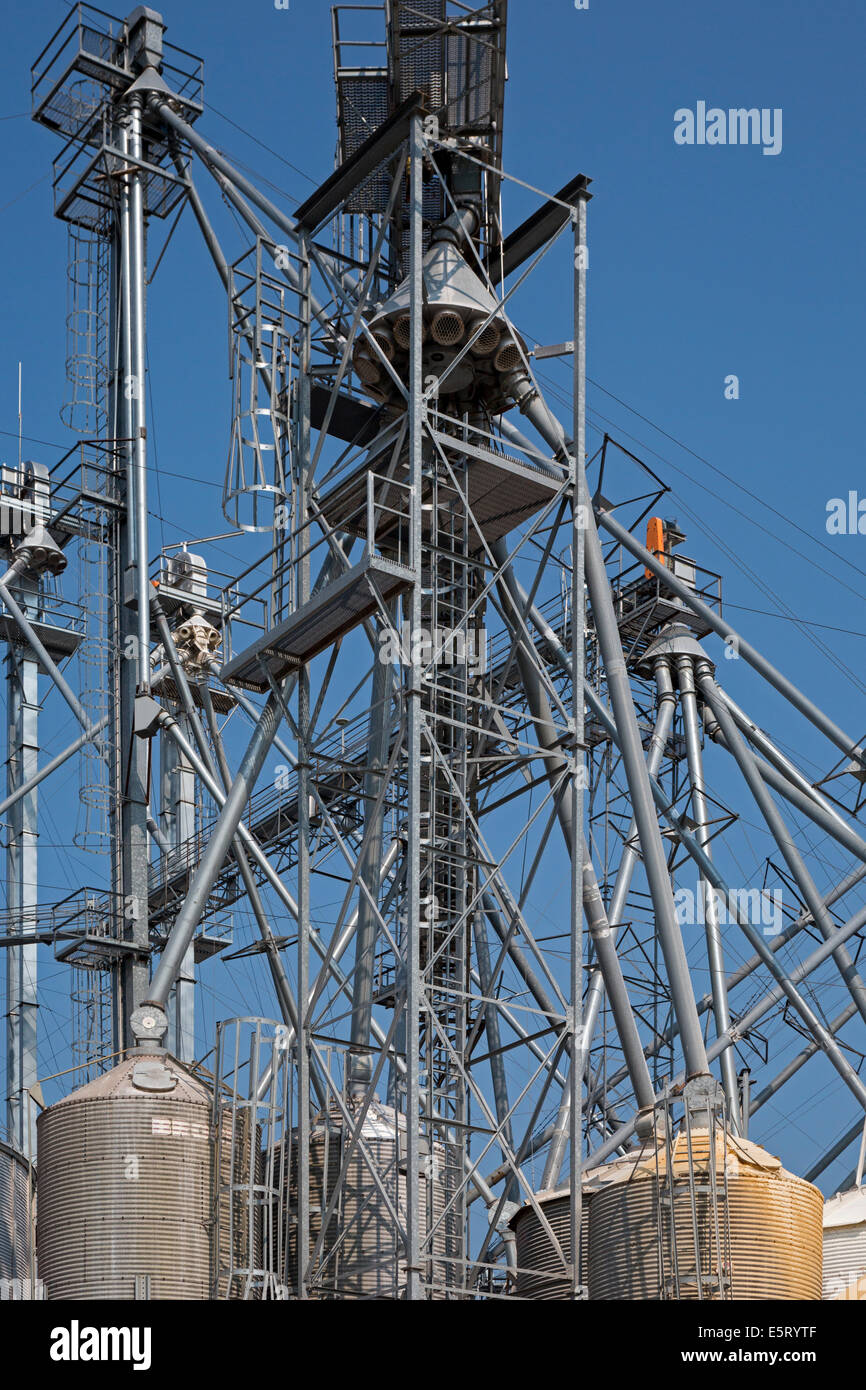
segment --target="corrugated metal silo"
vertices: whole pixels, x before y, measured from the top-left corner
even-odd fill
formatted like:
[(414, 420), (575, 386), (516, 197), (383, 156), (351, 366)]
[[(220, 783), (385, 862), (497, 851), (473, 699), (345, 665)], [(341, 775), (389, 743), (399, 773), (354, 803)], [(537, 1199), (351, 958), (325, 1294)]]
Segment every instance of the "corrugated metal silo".
[[(515, 1232), (517, 1269), (516, 1294), (518, 1298), (530, 1300), (563, 1300), (571, 1298), (571, 1282), (562, 1267), (562, 1260), (534, 1206), (528, 1200), (509, 1222)], [(535, 1199), (561, 1248), (565, 1260), (571, 1262), (572, 1252), (569, 1188), (535, 1193)], [(588, 1231), (589, 1227), (589, 1200), (586, 1191), (583, 1196), (581, 1218), (580, 1283), (586, 1283)]]
[[(815, 1300), (821, 1297), (821, 1194), (815, 1187), (785, 1170), (779, 1161), (755, 1144), (729, 1135), (724, 1155), (720, 1139), (715, 1160), (720, 1171), (724, 1157), (727, 1186), (727, 1218), (730, 1234), (731, 1288), (734, 1300)], [(595, 1196), (590, 1208), (589, 1261), (589, 1298), (599, 1300), (654, 1300), (660, 1297), (657, 1179), (655, 1159), (637, 1158), (628, 1165), (621, 1165), (616, 1179)], [(690, 1203), (683, 1202), (677, 1209), (676, 1225), (678, 1249), (694, 1248)], [(691, 1132), (698, 1187), (709, 1156), (707, 1130)], [(709, 1248), (711, 1211), (707, 1195), (697, 1193), (698, 1234), (702, 1248)], [(685, 1137), (680, 1134), (674, 1144), (675, 1175), (682, 1176), (687, 1160)], [(672, 1279), (671, 1256), (666, 1248), (662, 1269), (664, 1279)]]
[(31, 1280), (32, 1234), (31, 1210), (35, 1183), (34, 1169), (23, 1156), (5, 1143), (0, 1143), (0, 1279)]
[[(532, 1202), (527, 1200), (511, 1219), (510, 1224), (515, 1233), (517, 1266), (516, 1297), (528, 1300), (568, 1300), (571, 1296), (571, 1282), (563, 1271), (562, 1260)], [(634, 1164), (632, 1158), (618, 1158), (585, 1172), (582, 1185), (581, 1240), (579, 1282), (586, 1287), (588, 1278), (589, 1214), (591, 1203), (596, 1193), (613, 1181), (623, 1164)], [(572, 1257), (569, 1187), (534, 1193), (534, 1200), (541, 1208), (566, 1260), (570, 1262)], [(653, 1149), (648, 1146), (640, 1152), (651, 1157)]]
[[(312, 1298), (400, 1300), (405, 1294), (406, 1273), (403, 1243), (385, 1200), (356, 1145), (341, 1186), (341, 1198), (328, 1223), (322, 1254), (314, 1264)], [(375, 1100), (368, 1108), (361, 1131), (362, 1141), (387, 1196), (405, 1228), (406, 1203), (405, 1116)], [(319, 1114), (312, 1128), (310, 1142), (310, 1244), (313, 1251), (321, 1231), (324, 1213), (336, 1188), (352, 1132), (339, 1109), (332, 1109), (327, 1115)], [(431, 1297), (443, 1298), (448, 1276), (448, 1236), (453, 1222), (442, 1219), (448, 1197), (444, 1146), (435, 1144), (432, 1156), (422, 1161), (421, 1235), (438, 1222), (432, 1266), (426, 1266), (421, 1276), (428, 1286), (436, 1285)], [(297, 1139), (292, 1145), (289, 1203), (289, 1281), (296, 1287)], [(355, 1102), (345, 1102), (351, 1114)]]
[(38, 1269), (50, 1299), (130, 1300), (136, 1298), (202, 1300), (210, 1298), (210, 1234), (212, 1162), (210, 1091), (174, 1059), (165, 1055), (131, 1054), (126, 1060), (44, 1111), (37, 1121), (40, 1184), (37, 1235)]
[(823, 1299), (828, 1300), (866, 1300), (866, 1188), (860, 1186), (830, 1198), (825, 1202), (823, 1218)]

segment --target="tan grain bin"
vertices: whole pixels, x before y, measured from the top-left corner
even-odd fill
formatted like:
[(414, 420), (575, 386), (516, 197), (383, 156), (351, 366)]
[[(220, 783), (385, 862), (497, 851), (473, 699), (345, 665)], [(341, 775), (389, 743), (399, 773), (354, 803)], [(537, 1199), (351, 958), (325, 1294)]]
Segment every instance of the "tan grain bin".
[(210, 1221), (212, 1193), (211, 1095), (207, 1088), (170, 1056), (135, 1054), (47, 1109), (37, 1120), (39, 1188), (37, 1235), (38, 1269), (50, 1299), (132, 1300), (136, 1295), (136, 1279), (149, 1276), (150, 1299), (206, 1300), (210, 1297)]
[(830, 1198), (824, 1203), (823, 1222), (823, 1299), (832, 1301), (843, 1300), (866, 1301), (866, 1188), (860, 1186)]
[[(727, 1182), (727, 1211), (730, 1234), (731, 1293), (735, 1300), (818, 1300), (821, 1296), (822, 1260), (821, 1224), (823, 1201), (818, 1189), (782, 1168), (780, 1161), (752, 1142), (729, 1136), (724, 1154), (720, 1137), (716, 1149), (717, 1172), (721, 1180), (723, 1158)], [(595, 1196), (590, 1207), (589, 1254), (589, 1298), (597, 1300), (655, 1300), (661, 1297), (659, 1254), (656, 1160), (643, 1156), (621, 1166), (616, 1180)], [(693, 1245), (693, 1227), (687, 1195), (677, 1199), (677, 1245), (686, 1268)], [(697, 1186), (707, 1181), (709, 1152), (707, 1130), (692, 1132), (692, 1149)], [(699, 1192), (696, 1200), (700, 1246), (704, 1257), (711, 1248), (712, 1211), (709, 1197)], [(674, 1177), (684, 1178), (688, 1162), (685, 1136), (680, 1133), (674, 1144)], [(663, 1271), (666, 1281), (672, 1277), (672, 1263), (666, 1241)], [(695, 1290), (681, 1287), (680, 1298), (696, 1298)], [(663, 1172), (665, 1154), (659, 1154)]]

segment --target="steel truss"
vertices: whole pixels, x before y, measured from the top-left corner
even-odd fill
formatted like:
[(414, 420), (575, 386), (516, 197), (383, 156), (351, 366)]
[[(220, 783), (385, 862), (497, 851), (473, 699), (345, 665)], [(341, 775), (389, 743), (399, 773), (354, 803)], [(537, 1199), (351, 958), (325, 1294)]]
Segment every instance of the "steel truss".
[[(247, 1285), (304, 1298), (365, 1297), (351, 1252), (366, 1260), (353, 1184), (363, 1180), (375, 1213), (376, 1294), (416, 1300), (513, 1296), (517, 1274), (510, 1220), (520, 1203), (532, 1204), (577, 1300), (583, 1173), (653, 1129), (689, 1081), (719, 1070), (711, 1123), (745, 1135), (750, 1116), (820, 1052), (864, 1109), (866, 1090), (837, 1033), (866, 1010), (855, 954), (866, 908), (840, 922), (830, 909), (863, 881), (866, 844), (846, 807), (822, 792), (728, 696), (703, 641), (714, 632), (806, 719), (861, 773), (864, 750), (727, 624), (718, 576), (636, 537), (664, 486), (612, 439), (588, 459), (586, 383), (589, 180), (579, 176), (507, 237), (501, 225), (502, 155), (505, 4), (388, 3), (382, 65), (356, 70), (346, 61), (348, 15), (334, 15), (341, 165), (291, 218), (200, 135), (198, 60), (169, 53), (158, 17), (108, 26), (76, 7), (71, 66), (49, 47), (34, 72), (34, 115), (67, 137), (57, 214), (104, 237), (110, 253), (108, 488), (95, 501), (108, 529), (115, 709), (101, 748), (111, 773), (112, 889), (123, 906), (98, 960), (113, 977), (118, 1046), (164, 1041), (173, 997), (173, 1048), (192, 1058), (195, 964), (226, 944), (216, 925), (235, 902), (248, 904), (259, 936), (236, 953), (264, 955), (291, 1057), (291, 1093), (279, 1110), (293, 1115), (276, 1282), (245, 1252)], [(227, 299), (232, 341), (234, 419), (223, 502), (232, 525), (267, 534), (244, 573), (224, 575), (197, 553), (149, 564), (145, 390), (145, 225), (188, 201)], [(725, 758), (739, 771), (798, 892), (797, 910), (782, 933), (767, 938), (720, 866), (736, 813), (713, 794), (711, 764)], [(567, 429), (546, 404), (512, 306), (556, 242), (568, 249), (573, 390)], [(84, 730), (59, 761), (101, 738), (33, 626), (15, 588), (42, 582), (34, 547), (16, 549), (0, 594), (34, 681), (38, 662)], [(34, 700), (13, 695), (7, 803), (22, 823), (9, 852), (9, 889), (19, 881), (38, 770), (24, 715)], [(781, 1002), (809, 1045), (751, 1097), (736, 1070)], [(804, 816), (855, 864), (835, 890), (821, 888), (795, 841)], [(207, 215), (199, 174), (211, 177), (249, 230), (250, 245), (230, 261)], [(676, 884), (695, 864), (701, 905), (701, 967), (677, 909)], [(536, 1194), (564, 1182), (570, 1194), (570, 1242), (554, 1234)], [(86, 67), (102, 93), (82, 121), (62, 94)], [(814, 985), (841, 979), (852, 1003), (828, 1023)], [(13, 977), (25, 959), (24, 902), (10, 896)], [(46, 521), (54, 535), (94, 497), (84, 489), (73, 505), (55, 496)], [(717, 1261), (696, 1287), (727, 1288), (716, 1193)], [(750, 957), (733, 970), (726, 956), (733, 933), (744, 935)], [(273, 751), (286, 759), (280, 782), (257, 789)], [(19, 1098), (34, 1070), (33, 1037), (13, 1089)], [(794, 966), (789, 949), (815, 930), (821, 941)], [(253, 727), (239, 757), (227, 737), (245, 718)], [(693, 973), (706, 965), (711, 989), (698, 995)], [(641, 479), (629, 496), (620, 455)]]

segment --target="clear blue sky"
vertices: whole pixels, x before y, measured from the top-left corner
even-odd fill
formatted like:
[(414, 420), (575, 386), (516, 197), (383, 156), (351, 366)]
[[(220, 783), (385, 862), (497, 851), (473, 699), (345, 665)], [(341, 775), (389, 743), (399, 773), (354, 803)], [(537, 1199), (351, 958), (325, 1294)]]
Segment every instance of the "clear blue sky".
[[(723, 574), (730, 617), (856, 736), (865, 730), (864, 692), (866, 537), (827, 535), (826, 502), (866, 486), (863, 458), (864, 285), (863, 264), (864, 11), (854, 2), (822, 6), (801, 0), (641, 3), (636, 0), (592, 0), (584, 12), (565, 0), (512, 0), (504, 162), (513, 174), (552, 192), (579, 170), (591, 176), (589, 368), (591, 416), (644, 455), (676, 492), (666, 509), (689, 534), (686, 551)], [(283, 191), (290, 211), (332, 167), (335, 136), (328, 5), (322, 0), (293, 0), (285, 11), (267, 1), (186, 0), (164, 8), (169, 40), (205, 57), (204, 134), (233, 158)], [(25, 453), (52, 463), (72, 441), (57, 417), (64, 394), (65, 230), (51, 215), (50, 165), (60, 143), (29, 121), (29, 66), (68, 7), (53, 0), (8, 17), (2, 56), (0, 243), (4, 260), (0, 393), (0, 458), (15, 457), (17, 363), (24, 363), (24, 417)], [(151, 290), (149, 342), (154, 444), (160, 476), (150, 499), (167, 520), (153, 525), (152, 548), (182, 538), (177, 519), (213, 495), (200, 531), (221, 529), (217, 487), (192, 489), (173, 474), (219, 485), (225, 464), (228, 411), (224, 301), (189, 214), (185, 214)], [(674, 143), (674, 111), (701, 102), (720, 107), (782, 108), (784, 148), (775, 158), (754, 147), (681, 147)], [(793, 1130), (767, 1106), (765, 1136), (790, 1166), (805, 1166), (853, 1117), (851, 1099), (818, 1063), (830, 1108), (808, 1107)], [(829, 767), (830, 751), (743, 671), (727, 682), (735, 696), (816, 767)], [(519, 310), (529, 334), (550, 343), (570, 336), (568, 292), (561, 262), (550, 263)], [(725, 473), (723, 477), (606, 394), (604, 388)], [(506, 226), (526, 215), (526, 198), (510, 189), (505, 202)], [(567, 366), (548, 362), (543, 375), (567, 390)], [(724, 399), (726, 375), (739, 377), (740, 399)], [(228, 234), (232, 227), (209, 190), (210, 205)], [(853, 1162), (850, 1154), (826, 1175), (840, 1179)], [(271, 147), (268, 153), (227, 122), (226, 117)], [(779, 599), (801, 623), (779, 616)]]

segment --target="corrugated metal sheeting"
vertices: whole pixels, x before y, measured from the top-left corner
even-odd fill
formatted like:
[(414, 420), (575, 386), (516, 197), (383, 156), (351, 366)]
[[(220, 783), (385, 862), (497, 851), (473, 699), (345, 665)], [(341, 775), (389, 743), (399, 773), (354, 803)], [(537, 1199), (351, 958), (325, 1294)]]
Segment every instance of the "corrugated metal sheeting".
[(210, 1134), (211, 1100), (209, 1091), (171, 1058), (134, 1055), (46, 1110), (37, 1120), (40, 1190), (37, 1232), (38, 1266), (50, 1299), (134, 1299), (137, 1279), (150, 1278), (149, 1296), (154, 1299), (207, 1299), (210, 1295), (210, 1233), (212, 1158)]
[[(311, 1271), (311, 1297), (328, 1299), (400, 1299), (407, 1285), (404, 1247), (388, 1203), (405, 1227), (406, 1207), (405, 1117), (374, 1100), (365, 1116), (360, 1136), (370, 1160), (369, 1164), (355, 1145), (342, 1183), (340, 1200), (329, 1220), (323, 1256)], [(310, 1141), (310, 1240), (313, 1249), (321, 1232), (323, 1216), (336, 1189), (342, 1166), (347, 1156), (352, 1131), (339, 1111), (320, 1116), (312, 1129)], [(432, 1297), (441, 1296), (448, 1277), (447, 1265), (449, 1220), (444, 1218), (447, 1195), (444, 1148), (437, 1144), (422, 1168), (421, 1239), (435, 1226), (432, 1259), (424, 1261), (423, 1280), (433, 1287)], [(294, 1279), (297, 1268), (296, 1228), (292, 1218), (297, 1209), (297, 1164), (295, 1152), (291, 1163), (289, 1268)], [(380, 1189), (370, 1169), (374, 1166)]]
[(857, 1187), (831, 1198), (825, 1203), (823, 1222), (823, 1298), (827, 1300), (866, 1300), (866, 1188)]
[[(731, 1290), (734, 1300), (818, 1300), (821, 1295), (821, 1227), (822, 1197), (818, 1189), (785, 1170), (778, 1160), (753, 1143), (728, 1136), (726, 1152), (716, 1154), (719, 1168), (724, 1157), (727, 1187), (727, 1218), (730, 1234)], [(623, 1164), (617, 1179), (595, 1196), (590, 1207), (589, 1256), (589, 1298), (600, 1300), (654, 1300), (661, 1297), (657, 1197), (658, 1189), (655, 1162), (642, 1160), (629, 1169)], [(687, 1251), (694, 1238), (690, 1202), (682, 1202), (676, 1212), (677, 1247)], [(712, 1214), (707, 1195), (697, 1193), (698, 1230), (702, 1249), (709, 1245)], [(670, 1250), (663, 1249), (662, 1278), (672, 1279)], [(685, 1160), (685, 1143), (675, 1143), (674, 1162), (677, 1167)], [(692, 1137), (698, 1187), (701, 1179), (700, 1149)], [(680, 1299), (689, 1299), (690, 1290), (681, 1288)]]
[(32, 1241), (30, 1207), (35, 1179), (30, 1166), (24, 1158), (8, 1145), (0, 1142), (0, 1279), (30, 1280), (31, 1274), (31, 1245)]
[[(786, 1171), (778, 1160), (754, 1144), (729, 1136), (725, 1153), (716, 1152), (719, 1169), (724, 1159), (727, 1188), (727, 1220), (729, 1224), (731, 1295), (736, 1300), (818, 1300), (821, 1296), (822, 1259), (821, 1236), (822, 1197), (817, 1188)], [(587, 1283), (590, 1300), (659, 1300), (663, 1294), (660, 1277), (670, 1284), (672, 1260), (669, 1248), (659, 1260), (658, 1181), (654, 1149), (647, 1147), (588, 1172), (583, 1201), (581, 1283)], [(561, 1258), (533, 1207), (528, 1203), (511, 1219), (517, 1241), (517, 1297), (529, 1299), (564, 1299), (570, 1297), (570, 1281), (565, 1277)], [(710, 1264), (712, 1210), (701, 1180), (709, 1154), (705, 1131), (692, 1132), (699, 1242)], [(568, 1192), (539, 1193), (537, 1200), (568, 1261), (571, 1254)], [(694, 1250), (694, 1237), (690, 1200), (675, 1203), (677, 1250)], [(675, 1177), (682, 1178), (686, 1144), (679, 1139), (674, 1146)], [(696, 1297), (684, 1282), (679, 1298)]]

